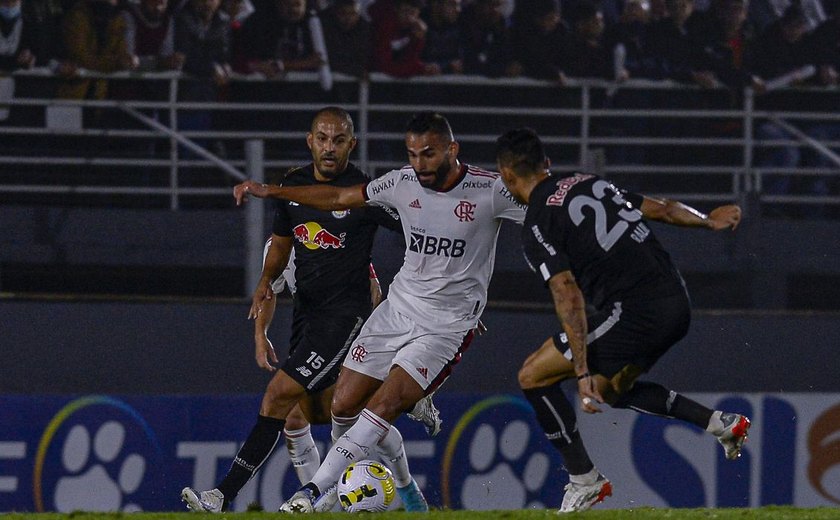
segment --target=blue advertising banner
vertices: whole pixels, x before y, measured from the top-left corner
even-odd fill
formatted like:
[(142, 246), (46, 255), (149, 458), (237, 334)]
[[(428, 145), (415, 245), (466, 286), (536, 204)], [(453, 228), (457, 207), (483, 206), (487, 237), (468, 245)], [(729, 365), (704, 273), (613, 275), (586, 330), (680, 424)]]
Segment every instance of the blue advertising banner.
[[(184, 485), (207, 490), (218, 483), (254, 423), (260, 400), (258, 395), (185, 396), (0, 396), (0, 511), (149, 511), (182, 510), (179, 493)], [(773, 504), (812, 506), (840, 504), (840, 453), (836, 434), (840, 431), (840, 394), (691, 394), (695, 398), (714, 407), (749, 414), (753, 420), (750, 438), (739, 461), (727, 461), (712, 436), (684, 423), (615, 409), (596, 416), (579, 414), (581, 431), (597, 467), (613, 481), (615, 493), (601, 508), (626, 508), (643, 506), (682, 507), (755, 506)], [(543, 435), (527, 402), (515, 394), (443, 394), (435, 397), (445, 422), (439, 436), (430, 439), (421, 425), (406, 418), (397, 420), (414, 475), (432, 506), (458, 509), (558, 508), (567, 477), (558, 454)], [(233, 509), (240, 511), (255, 503), (271, 512), (300, 485), (285, 449), (280, 443), (274, 453), (235, 500)], [(322, 456), (329, 440), (328, 425), (312, 428)]]

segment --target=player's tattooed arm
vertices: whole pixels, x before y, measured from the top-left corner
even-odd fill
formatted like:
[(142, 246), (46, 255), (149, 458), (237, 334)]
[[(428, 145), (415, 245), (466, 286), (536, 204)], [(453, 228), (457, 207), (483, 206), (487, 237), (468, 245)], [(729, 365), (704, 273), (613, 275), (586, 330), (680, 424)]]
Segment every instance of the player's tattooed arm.
[(589, 371), (587, 360), (587, 348), (586, 339), (588, 331), (585, 310), (585, 300), (571, 271), (566, 270), (556, 274), (550, 278), (549, 285), (554, 302), (556, 313), (567, 336), (575, 372), (578, 379), (578, 388), (581, 399), (583, 410), (592, 413), (600, 411), (592, 402), (603, 403), (603, 399), (594, 384), (593, 378)]
[(707, 215), (681, 202), (668, 199), (661, 199), (645, 196), (640, 208), (645, 218), (683, 227), (703, 227), (713, 230), (736, 229), (741, 219), (741, 208), (736, 205), (725, 205), (714, 209)]

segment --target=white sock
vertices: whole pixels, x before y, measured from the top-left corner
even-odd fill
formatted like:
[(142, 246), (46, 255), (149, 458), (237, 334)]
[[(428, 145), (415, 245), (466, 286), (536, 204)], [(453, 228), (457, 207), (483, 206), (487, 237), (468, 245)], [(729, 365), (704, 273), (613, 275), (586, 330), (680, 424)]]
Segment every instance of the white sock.
[(311, 427), (308, 425), (303, 428), (296, 430), (284, 430), (286, 444), (293, 466), (301, 484), (308, 482), (312, 479), (320, 464), (320, 455), (311, 434)]
[(721, 433), (724, 427), (724, 425), (721, 419), (722, 411), (714, 411), (709, 421), (706, 431), (716, 435)]
[(382, 438), (387, 434), (390, 428), (390, 424), (365, 408), (361, 413), (359, 419), (330, 449), (327, 453), (325, 459), (311, 480), (322, 493), (336, 483), (342, 472), (350, 463), (368, 458)]
[(404, 487), (410, 484), (412, 479), (409, 469), (402, 436), (396, 427), (392, 426), (379, 444), (378, 449), (384, 461), (393, 474), (396, 486), (400, 488)]
[(351, 417), (339, 417), (332, 414), (332, 425), (331, 434), (332, 442), (334, 443), (356, 423), (360, 415), (356, 415)]
[(597, 480), (599, 475), (599, 471), (594, 467), (589, 472), (581, 475), (569, 475), (570, 482), (579, 485), (589, 485), (594, 484)]

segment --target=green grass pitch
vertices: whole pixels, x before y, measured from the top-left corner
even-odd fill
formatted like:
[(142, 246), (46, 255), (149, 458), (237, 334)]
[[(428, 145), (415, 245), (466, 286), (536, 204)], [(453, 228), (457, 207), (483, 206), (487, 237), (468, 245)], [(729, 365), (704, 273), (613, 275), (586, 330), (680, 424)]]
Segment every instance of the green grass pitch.
[[(735, 520), (811, 520), (840, 519), (840, 508), (801, 508), (772, 506), (759, 508), (695, 509), (648, 508), (613, 510), (593, 510), (561, 516), (572, 519), (601, 520), (680, 520), (684, 519)], [(220, 515), (188, 513), (98, 513), (76, 512), (67, 514), (51, 513), (13, 513), (0, 513), (0, 520), (271, 520), (277, 520), (280, 514), (259, 512), (225, 513)], [(417, 513), (393, 512), (374, 514), (362, 514), (364, 518), (382, 520), (418, 519), (435, 520), (557, 520), (560, 516), (553, 510), (483, 511), (433, 511), (429, 514)], [(346, 513), (312, 514), (313, 519), (338, 520), (348, 518)]]

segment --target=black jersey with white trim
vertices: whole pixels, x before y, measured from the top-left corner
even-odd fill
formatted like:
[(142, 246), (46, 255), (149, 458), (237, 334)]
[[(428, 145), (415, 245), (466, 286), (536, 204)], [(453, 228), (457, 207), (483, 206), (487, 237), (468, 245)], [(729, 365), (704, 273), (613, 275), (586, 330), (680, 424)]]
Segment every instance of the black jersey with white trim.
[[(378, 224), (393, 229), (401, 229), (398, 217), (379, 208), (368, 207), (339, 211), (323, 211), (286, 200), (281, 200), (277, 203), (274, 220), (273, 234), (294, 237), (294, 261), (296, 285), (295, 302), (303, 308), (349, 315), (361, 315), (370, 312), (370, 295), (369, 268), (374, 237)], [(352, 186), (368, 182), (369, 178), (353, 164), (348, 164), (347, 169), (333, 180), (322, 182), (315, 179), (312, 163), (306, 166), (289, 171), (283, 179), (283, 186), (333, 185), (338, 186)]]
[(642, 196), (621, 190), (609, 182), (595, 175), (577, 173), (567, 176), (550, 176), (535, 187), (531, 194), (523, 230), (523, 246), (528, 263), (546, 282), (555, 274), (568, 270), (572, 272), (587, 302), (598, 307), (610, 302), (641, 298), (654, 298), (668, 296), (684, 290), (682, 278), (667, 253), (655, 237), (641, 213)]

